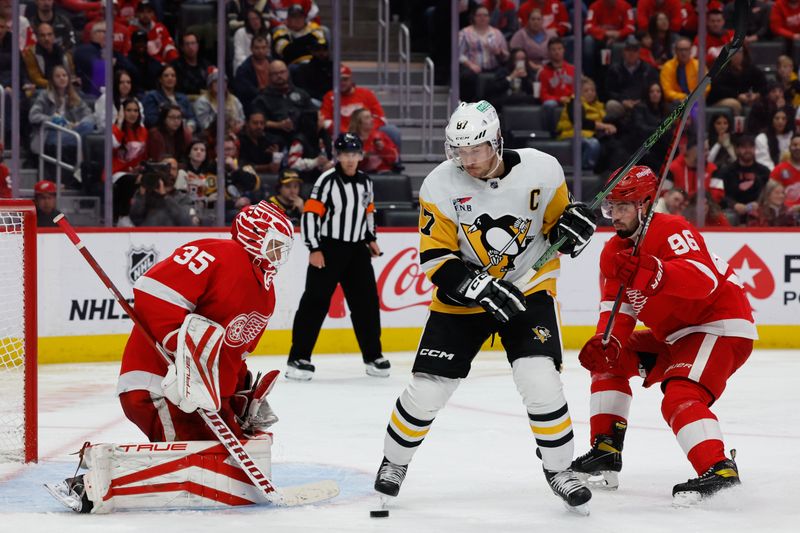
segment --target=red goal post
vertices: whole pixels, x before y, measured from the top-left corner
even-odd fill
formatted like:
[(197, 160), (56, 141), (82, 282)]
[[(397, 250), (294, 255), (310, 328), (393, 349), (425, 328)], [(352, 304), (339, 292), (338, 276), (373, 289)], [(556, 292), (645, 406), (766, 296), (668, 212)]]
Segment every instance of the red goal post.
[(36, 250), (36, 211), (32, 202), (25, 200), (0, 200), (0, 462), (20, 461), (35, 462), (38, 458), (37, 403), (37, 308), (36, 283), (37, 273)]

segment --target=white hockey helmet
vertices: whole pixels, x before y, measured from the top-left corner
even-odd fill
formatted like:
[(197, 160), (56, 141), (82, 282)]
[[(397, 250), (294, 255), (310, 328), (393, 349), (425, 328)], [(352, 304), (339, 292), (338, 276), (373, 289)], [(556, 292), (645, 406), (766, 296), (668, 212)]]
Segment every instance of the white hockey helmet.
[(477, 146), (488, 142), (495, 153), (499, 156), (502, 150), (503, 142), (500, 127), (500, 122), (496, 109), (488, 101), (482, 100), (474, 103), (462, 102), (451, 116), (445, 131), (445, 149), (448, 159), (452, 160), (463, 171), (463, 164), (458, 149)]

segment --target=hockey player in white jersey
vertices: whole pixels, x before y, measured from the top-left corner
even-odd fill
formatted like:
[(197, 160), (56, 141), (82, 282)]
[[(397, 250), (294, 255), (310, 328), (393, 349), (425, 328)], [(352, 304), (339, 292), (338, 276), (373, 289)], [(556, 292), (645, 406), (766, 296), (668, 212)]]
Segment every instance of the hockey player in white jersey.
[(427, 434), (436, 415), (469, 372), (471, 363), (487, 339), (497, 333), (503, 345), (537, 445), (547, 482), (569, 509), (586, 515), (591, 494), (569, 469), (574, 449), (572, 425), (559, 374), (562, 358), (560, 328), (555, 297), (560, 258), (554, 257), (536, 272), (531, 268), (549, 246), (563, 235), (570, 237), (558, 251), (576, 257), (587, 244), (595, 228), (593, 213), (583, 204), (571, 203), (562, 168), (554, 157), (534, 149), (504, 150), (497, 112), (490, 103), (462, 103), (452, 115), (446, 129), (446, 150), (448, 158), (427, 176), (420, 191), (420, 262), (435, 289), (428, 317), (413, 366), (411, 382), (396, 401), (386, 432), (383, 458), (374, 486), (381, 495), (397, 496), (412, 457)]

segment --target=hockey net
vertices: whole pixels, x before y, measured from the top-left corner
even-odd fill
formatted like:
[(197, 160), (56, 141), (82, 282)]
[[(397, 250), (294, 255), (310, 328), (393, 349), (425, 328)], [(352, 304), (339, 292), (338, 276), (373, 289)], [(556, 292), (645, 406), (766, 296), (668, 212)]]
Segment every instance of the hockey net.
[(36, 350), (36, 221), (35, 210), (31, 202), (16, 200), (0, 200), (0, 462), (23, 461), (37, 461), (36, 378), (37, 359)]

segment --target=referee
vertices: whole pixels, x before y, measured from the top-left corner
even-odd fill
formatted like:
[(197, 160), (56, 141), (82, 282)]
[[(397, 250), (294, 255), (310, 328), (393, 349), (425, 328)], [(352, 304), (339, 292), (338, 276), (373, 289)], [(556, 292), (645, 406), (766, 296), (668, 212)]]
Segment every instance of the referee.
[(312, 379), (315, 368), (310, 362), (312, 352), (329, 307), (335, 287), (340, 283), (351, 311), (353, 326), (366, 368), (366, 373), (371, 376), (388, 377), (390, 372), (390, 362), (382, 356), (378, 294), (371, 258), (381, 255), (375, 236), (373, 185), (368, 175), (358, 170), (358, 166), (363, 157), (362, 139), (351, 133), (343, 133), (335, 140), (334, 147), (337, 158), (336, 166), (322, 174), (315, 183), (310, 198), (306, 201), (301, 221), (302, 234), (310, 252), (305, 288), (294, 319), (291, 348), (286, 373), (286, 378), (306, 381)]

